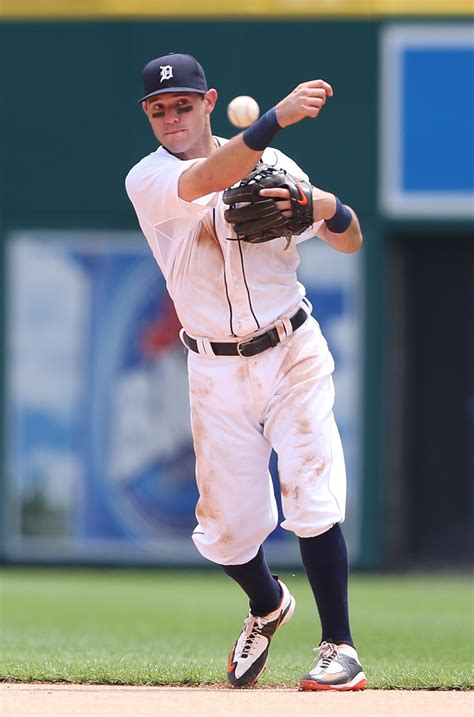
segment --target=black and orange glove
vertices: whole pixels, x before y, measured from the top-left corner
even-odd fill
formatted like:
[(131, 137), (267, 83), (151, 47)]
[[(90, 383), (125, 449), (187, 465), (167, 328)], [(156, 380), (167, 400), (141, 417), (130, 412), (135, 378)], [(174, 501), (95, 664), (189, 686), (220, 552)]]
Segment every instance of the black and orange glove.
[[(259, 244), (282, 236), (288, 240), (294, 235), (298, 235), (314, 223), (313, 210), (312, 186), (309, 182), (297, 179), (284, 170), (261, 164), (258, 168), (241, 181), (239, 185), (225, 190), (222, 201), (229, 206), (224, 215), (227, 222), (233, 226), (236, 236), (229, 238)], [(287, 188), (290, 194), (292, 217), (287, 217), (278, 209), (279, 201), (273, 198), (260, 196), (260, 189)]]

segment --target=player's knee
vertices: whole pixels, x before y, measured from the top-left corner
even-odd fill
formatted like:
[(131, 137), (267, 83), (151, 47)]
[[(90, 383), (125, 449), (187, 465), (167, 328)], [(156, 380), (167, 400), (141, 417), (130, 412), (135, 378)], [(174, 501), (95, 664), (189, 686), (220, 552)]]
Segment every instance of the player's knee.
[(245, 520), (236, 520), (221, 527), (212, 529), (208, 527), (204, 530), (200, 525), (193, 534), (193, 540), (200, 553), (208, 559), (221, 565), (232, 564), (243, 564), (254, 558), (257, 549), (277, 526), (277, 516), (269, 515), (266, 520), (254, 520), (250, 522)]

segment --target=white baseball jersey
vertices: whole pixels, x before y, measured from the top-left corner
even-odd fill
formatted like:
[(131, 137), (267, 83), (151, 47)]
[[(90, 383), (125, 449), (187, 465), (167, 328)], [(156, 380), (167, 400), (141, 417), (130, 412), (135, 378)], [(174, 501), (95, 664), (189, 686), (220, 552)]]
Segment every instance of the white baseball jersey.
[[(291, 334), (289, 319), (304, 302), (305, 289), (296, 278), (299, 256), (296, 244), (315, 235), (322, 221), (288, 243), (284, 238), (260, 244), (231, 241), (231, 228), (225, 221), (220, 192), (188, 202), (178, 198), (178, 177), (197, 159), (181, 161), (162, 147), (139, 162), (126, 177), (126, 188), (152, 252), (165, 277), (180, 320), (186, 332), (198, 342), (199, 354), (189, 350), (188, 361), (191, 419), (196, 460), (196, 478), (200, 496), (196, 511), (198, 523), (192, 538), (202, 555), (219, 564), (244, 564), (253, 558), (264, 540), (276, 526), (277, 509), (268, 467), (272, 446), (277, 453), (284, 520), (281, 526), (301, 537), (317, 536), (344, 519), (346, 482), (342, 447), (333, 414), (334, 389), (332, 379), (334, 363), (318, 324), (311, 316)], [(278, 321), (290, 329), (279, 344), (251, 357), (213, 355), (209, 341), (232, 341), (260, 333)], [(263, 162), (283, 168), (303, 180), (308, 178), (293, 161), (274, 148), (265, 150)]]
[[(283, 238), (259, 245), (227, 240), (233, 233), (224, 218), (225, 205), (220, 200), (222, 193), (214, 193), (189, 202), (178, 197), (178, 182), (181, 174), (199, 159), (179, 160), (162, 146), (132, 168), (126, 179), (126, 189), (136, 211), (141, 228), (164, 275), (181, 324), (189, 335), (223, 341), (252, 334), (271, 324), (300, 303), (305, 292), (296, 275), (299, 258), (296, 243), (314, 236), (322, 222), (317, 223), (293, 240), (286, 251), (287, 240)], [(268, 148), (262, 158), (266, 164), (279, 166), (300, 178), (309, 179), (293, 161), (278, 150)], [(219, 138), (220, 143), (227, 141)]]

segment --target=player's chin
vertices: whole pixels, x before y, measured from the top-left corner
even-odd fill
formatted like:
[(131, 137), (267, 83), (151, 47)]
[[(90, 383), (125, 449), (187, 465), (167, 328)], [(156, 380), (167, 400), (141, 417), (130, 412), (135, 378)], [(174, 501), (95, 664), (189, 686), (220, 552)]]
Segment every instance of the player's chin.
[(165, 133), (161, 141), (164, 146), (169, 149), (175, 153), (184, 152), (189, 148), (189, 135), (187, 131), (183, 129), (173, 132)]

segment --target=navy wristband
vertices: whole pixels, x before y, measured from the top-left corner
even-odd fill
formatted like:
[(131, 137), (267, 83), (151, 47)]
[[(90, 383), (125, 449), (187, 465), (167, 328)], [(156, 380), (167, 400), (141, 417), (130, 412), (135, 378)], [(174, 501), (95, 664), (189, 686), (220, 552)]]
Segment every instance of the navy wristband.
[(257, 121), (244, 131), (242, 137), (245, 144), (251, 149), (255, 151), (261, 151), (268, 147), (274, 137), (282, 128), (278, 123), (276, 116), (276, 109), (273, 107), (260, 117)]
[(334, 233), (342, 233), (346, 231), (351, 224), (353, 216), (350, 210), (341, 202), (337, 196), (335, 196), (336, 202), (336, 213), (329, 219), (325, 220), (325, 224), (330, 231)]

